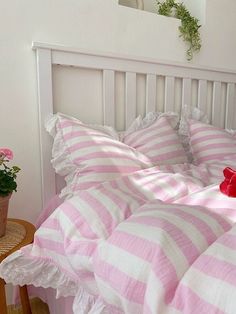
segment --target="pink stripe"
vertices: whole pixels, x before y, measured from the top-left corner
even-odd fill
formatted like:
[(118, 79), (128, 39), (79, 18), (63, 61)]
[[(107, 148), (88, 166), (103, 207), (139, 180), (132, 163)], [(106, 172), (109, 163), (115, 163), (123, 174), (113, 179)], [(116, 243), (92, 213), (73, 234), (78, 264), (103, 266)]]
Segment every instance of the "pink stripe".
[[(71, 222), (73, 226), (77, 228), (82, 236), (91, 239), (95, 239), (97, 238), (97, 234), (91, 229), (90, 225), (90, 221), (87, 221), (82, 215), (80, 210), (79, 212), (79, 208), (76, 207), (72, 204), (71, 204), (69, 200), (65, 202), (60, 206), (62, 212), (66, 215)], [(62, 228), (61, 232), (62, 231), (64, 233)]]
[(145, 145), (145, 147), (143, 147), (142, 152), (143, 154), (144, 152), (144, 154), (152, 151), (153, 150), (161, 149), (162, 148), (176, 145), (180, 146), (179, 143), (178, 139), (177, 138), (173, 138), (175, 139), (172, 139), (165, 141), (165, 138), (162, 142), (158, 143), (157, 144), (155, 140), (153, 143), (147, 143), (150, 145)]
[[(176, 198), (179, 198), (188, 194), (189, 190), (190, 188), (190, 190), (194, 188), (195, 191), (196, 187), (196, 183), (195, 185), (191, 180), (191, 182), (185, 181), (187, 182), (182, 182), (180, 183), (178, 176), (174, 175), (167, 174), (165, 173), (164, 181), (163, 179), (161, 182), (161, 178), (157, 177), (157, 183), (159, 179), (159, 185), (154, 186), (154, 191), (156, 195), (155, 198), (157, 198), (163, 201), (173, 202)], [(166, 186), (170, 185), (173, 189), (174, 190), (167, 189)], [(163, 182), (164, 186), (162, 187)]]
[[(100, 181), (95, 181), (83, 182), (76, 184), (78, 183), (74, 184), (70, 184), (72, 185), (70, 187), (73, 192), (75, 192), (81, 190), (87, 190), (87, 189), (92, 187), (96, 187), (104, 181), (104, 180)], [(78, 180), (79, 178), (79, 173), (78, 175)]]
[(80, 171), (84, 174), (90, 173), (95, 171), (97, 173), (131, 173), (140, 170), (141, 168), (139, 165), (135, 166), (116, 165), (99, 165), (93, 164), (95, 165), (87, 166), (85, 170)]
[[(24, 255), (28, 257), (34, 261), (42, 261), (47, 264), (45, 265), (52, 264), (49, 266), (53, 268), (53, 271), (55, 271), (55, 267), (59, 269), (60, 272), (66, 274), (66, 276), (76, 282), (77, 282), (78, 278), (76, 274), (73, 272), (67, 271), (69, 270), (61, 266), (58, 262), (51, 258), (44, 256), (35, 256), (33, 250), (33, 248), (29, 253), (28, 250), (28, 246), (26, 247), (22, 247), (21, 250), (23, 251)], [(36, 246), (37, 248), (37, 245)]]
[[(200, 157), (198, 159), (199, 162), (203, 162), (211, 160), (215, 160), (220, 159), (220, 160), (224, 158), (225, 156), (225, 152), (221, 152), (223, 153), (213, 154), (209, 154), (208, 156)], [(236, 151), (231, 153), (228, 152), (227, 154), (230, 155), (235, 155), (236, 153)]]
[(173, 131), (170, 126), (167, 130), (160, 131), (160, 129), (159, 129), (157, 134), (154, 134), (147, 137), (143, 139), (143, 143), (139, 137), (139, 141), (138, 139), (137, 144), (133, 143), (131, 145), (132, 147), (139, 148), (143, 146), (145, 147), (147, 142), (149, 144), (151, 142), (157, 140), (155, 141), (162, 139), (160, 140), (164, 141), (164, 137), (169, 137), (167, 136), (173, 135)]
[(213, 212), (209, 209), (203, 208), (205, 207), (196, 206), (196, 209), (201, 212), (205, 214), (206, 214), (211, 217), (215, 220), (217, 221), (217, 222), (225, 232), (230, 230), (232, 226), (232, 225), (228, 220), (227, 222), (227, 218), (225, 218), (218, 214)]
[(153, 314), (153, 312), (150, 307), (148, 303), (148, 301), (146, 297), (144, 301), (143, 312), (143, 314)]
[(88, 191), (84, 191), (86, 190), (82, 191), (81, 190), (80, 196), (83, 201), (87, 203), (90, 208), (95, 212), (97, 213), (98, 217), (100, 217), (100, 220), (105, 227), (109, 235), (111, 233), (116, 226), (118, 222), (118, 221), (111, 216), (110, 209), (105, 207), (99, 200)]
[(178, 288), (174, 299), (171, 305), (172, 306), (176, 309), (182, 312), (180, 313), (183, 314), (225, 314), (225, 312), (220, 310), (219, 308), (209, 303), (203, 299), (195, 293), (188, 287), (187, 287), (182, 284), (178, 286)]
[[(225, 153), (227, 151), (232, 151), (231, 150), (234, 149), (236, 154), (236, 145), (231, 143), (215, 143), (209, 144), (211, 143), (206, 143), (206, 145), (201, 145), (201, 147), (202, 148), (198, 149), (196, 147), (195, 152), (200, 152), (202, 153), (206, 151), (211, 151), (213, 149), (217, 148), (224, 149)], [(231, 149), (229, 150), (228, 149), (229, 147)]]
[(165, 118), (160, 118), (154, 123), (150, 126), (146, 128), (141, 129), (136, 131), (131, 134), (127, 135), (124, 139), (124, 142), (128, 144), (129, 145), (134, 147), (136, 142), (142, 141), (142, 138), (146, 136), (145, 135), (155, 130), (157, 130), (158, 133), (156, 134), (159, 134), (159, 129), (166, 126), (168, 123)]
[(105, 190), (103, 186), (100, 186), (98, 189), (102, 195), (106, 196), (112, 202), (113, 202), (115, 207), (119, 206), (119, 213), (123, 213), (123, 220), (127, 218), (131, 215), (130, 204), (128, 203), (131, 203), (126, 201), (128, 200), (124, 200), (113, 192), (113, 191), (106, 189)]
[[(172, 129), (169, 127), (164, 125), (162, 128), (158, 128), (158, 134), (155, 133), (155, 134), (150, 135), (149, 129), (145, 134), (145, 137), (144, 136), (143, 140), (137, 139), (139, 140), (138, 143), (140, 142), (144, 144), (142, 145), (148, 144), (156, 140), (163, 140), (164, 137), (168, 137), (168, 136), (173, 134)], [(149, 136), (146, 137), (146, 135), (147, 135)], [(138, 144), (137, 145), (138, 147)]]
[(190, 266), (193, 262), (200, 254), (199, 250), (197, 248), (188, 236), (184, 233), (176, 226), (170, 222), (166, 219), (158, 217), (148, 216), (142, 216), (140, 217), (132, 217), (129, 221), (129, 222), (143, 224), (157, 228), (159, 228), (162, 230), (159, 232), (167, 233), (169, 237), (171, 237), (178, 247), (182, 252), (189, 264)]
[(223, 142), (231, 140), (231, 139), (221, 134), (215, 134), (214, 132), (213, 129), (211, 133), (214, 133), (214, 134), (211, 134), (202, 136), (198, 134), (194, 135), (191, 135), (191, 137), (190, 142), (192, 146), (193, 146), (206, 142), (213, 140), (218, 140), (218, 142), (224, 141)]
[(126, 194), (128, 198), (134, 198), (134, 195), (132, 194), (135, 194), (135, 201), (140, 205), (138, 206), (142, 206), (145, 200), (141, 197), (139, 196), (135, 190), (136, 189), (132, 190), (132, 184), (132, 182), (130, 186), (131, 188), (125, 189), (124, 189), (118, 185), (118, 182), (122, 182), (123, 181), (123, 177), (122, 179), (118, 181), (119, 180), (115, 181), (116, 180), (109, 182), (109, 183), (113, 189), (117, 189), (121, 191), (125, 196)]
[(68, 147), (70, 151), (70, 152), (74, 152), (84, 148), (88, 148), (88, 147), (92, 148), (95, 144), (97, 147), (102, 146), (107, 146), (108, 148), (111, 147), (120, 148), (122, 147), (120, 143), (118, 141), (116, 144), (115, 140), (109, 138), (107, 139), (101, 138), (103, 139), (99, 141), (98, 139), (94, 138), (91, 139), (84, 142), (81, 138), (79, 142), (78, 142), (69, 146)]
[(213, 125), (208, 125), (200, 123), (194, 123), (196, 124), (191, 124), (190, 128), (192, 136), (193, 135), (197, 133), (198, 135), (201, 132), (206, 132), (206, 131), (218, 133), (217, 132), (223, 133), (223, 131), (216, 127), (211, 126)]
[(197, 269), (203, 273), (207, 275), (207, 277), (211, 276), (212, 277), (221, 280), (222, 282), (226, 282), (230, 284), (235, 288), (236, 286), (236, 267), (235, 265), (225, 261), (219, 260), (216, 258), (212, 256), (208, 256), (207, 254), (203, 254), (194, 264), (193, 267)]
[(164, 252), (160, 245), (156, 243), (135, 236), (121, 231), (117, 230), (110, 236), (109, 243), (127, 251), (128, 252), (146, 261), (151, 263), (152, 269), (157, 277), (161, 282), (166, 292), (165, 298), (167, 303), (172, 299), (173, 295), (178, 283), (178, 280), (175, 268), (174, 266)]
[[(191, 204), (200, 205), (208, 207), (214, 209), (218, 208), (219, 209), (226, 209), (233, 210), (235, 211), (234, 206), (235, 208), (235, 200), (234, 198), (220, 199), (218, 198), (222, 196), (218, 190), (212, 191), (208, 191), (206, 190), (202, 193), (201, 191), (198, 193), (192, 195), (186, 196), (183, 200), (187, 202), (187, 203), (191, 202)], [(205, 192), (209, 194), (210, 193), (213, 195), (208, 196), (203, 193)]]
[(128, 155), (126, 152), (120, 151), (119, 153), (115, 152), (103, 151), (98, 151), (96, 152), (95, 152), (80, 156), (80, 157), (74, 159), (75, 163), (76, 161), (85, 160), (96, 159), (101, 158), (99, 159), (106, 158), (115, 158), (119, 160), (119, 161), (124, 159), (125, 160), (133, 161), (137, 162), (138, 161), (136, 157), (135, 157), (133, 153)]
[(138, 195), (142, 200), (146, 200), (147, 198), (145, 194), (143, 193), (137, 188), (136, 187), (129, 179), (127, 176), (121, 179), (123, 179), (122, 181), (124, 182), (128, 189), (130, 191), (136, 195)]
[(161, 161), (165, 161), (173, 159), (179, 157), (183, 157), (185, 159), (184, 151), (180, 148), (178, 149), (177, 147), (177, 150), (169, 152), (160, 153), (160, 152), (155, 156), (150, 156), (150, 159), (155, 162)]
[(108, 284), (124, 298), (131, 302), (134, 302), (139, 304), (143, 304), (146, 287), (146, 284), (140, 281), (134, 279), (130, 277), (121, 271), (104, 261), (100, 261), (99, 259), (96, 259), (95, 264), (95, 276), (99, 277)]
[[(221, 200), (217, 199), (217, 194), (214, 199), (214, 194), (211, 199), (211, 197), (206, 197), (200, 194), (195, 194), (197, 195), (188, 196), (177, 200), (176, 203), (182, 203), (190, 205), (195, 205), (199, 206), (199, 205), (207, 207), (209, 209), (215, 213), (222, 216), (223, 215), (229, 218), (234, 222), (236, 222), (236, 212), (234, 208), (235, 204), (232, 199), (232, 202), (230, 202), (230, 198), (228, 199), (226, 203), (226, 200)], [(226, 227), (226, 232), (228, 229), (226, 225)], [(225, 207), (227, 206), (228, 208)]]
[[(90, 129), (92, 130), (87, 129), (89, 130), (83, 130), (79, 131), (73, 130), (72, 132), (68, 132), (65, 130), (62, 131), (67, 133), (63, 134), (63, 136), (64, 140), (68, 141), (78, 137), (81, 137), (81, 140), (84, 137), (92, 137), (90, 136), (101, 138), (111, 138), (111, 137), (104, 133), (100, 133), (97, 131)], [(81, 126), (77, 126), (77, 128), (81, 128)]]
[(217, 240), (218, 243), (220, 243), (229, 248), (236, 251), (236, 235), (235, 235), (228, 233), (227, 233)]
[(141, 148), (141, 147), (146, 145), (155, 140), (157, 140), (159, 141), (161, 137), (168, 136), (174, 133), (173, 132), (173, 131), (168, 128), (167, 131), (164, 127), (164, 130), (161, 131), (160, 127), (158, 130), (158, 133), (156, 134), (149, 135), (151, 131), (149, 130), (146, 132), (142, 134), (142, 136), (137, 137), (136, 141), (134, 143), (134, 141), (130, 143), (130, 146), (137, 148)]
[(83, 123), (78, 120), (77, 122), (69, 120), (65, 118), (60, 118), (60, 120), (58, 124), (61, 128), (71, 127), (78, 126), (82, 126), (80, 127), (84, 126), (81, 124)]
[(97, 242), (91, 242), (91, 240), (81, 239), (79, 240), (71, 239), (67, 237), (64, 239), (64, 243), (66, 254), (78, 256), (84, 256), (91, 257), (95, 251), (97, 247)]
[(59, 224), (58, 219), (50, 217), (49, 217), (42, 223), (41, 227), (46, 228), (52, 229), (54, 230), (58, 230), (59, 226)]
[[(190, 213), (185, 212), (185, 211), (180, 208), (167, 207), (164, 209), (162, 209), (160, 210), (165, 211), (174, 215), (195, 226), (195, 227), (202, 235), (205, 239), (206, 243), (209, 245), (213, 243), (217, 238), (216, 234), (213, 231), (207, 223), (199, 218)], [(206, 211), (205, 214), (207, 214)]]
[(35, 236), (34, 241), (34, 246), (38, 246), (40, 248), (44, 250), (49, 250), (55, 252), (60, 255), (63, 255), (66, 259), (64, 247), (63, 243), (49, 239), (42, 238), (39, 236)]

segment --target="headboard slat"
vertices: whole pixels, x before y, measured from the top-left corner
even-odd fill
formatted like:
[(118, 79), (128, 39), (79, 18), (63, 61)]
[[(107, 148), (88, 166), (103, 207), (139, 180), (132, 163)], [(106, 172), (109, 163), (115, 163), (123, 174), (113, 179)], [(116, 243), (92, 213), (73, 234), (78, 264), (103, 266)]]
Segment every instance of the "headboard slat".
[(175, 85), (175, 78), (173, 77), (167, 76), (165, 80), (165, 97), (164, 110), (168, 112), (169, 111), (175, 111), (174, 105)]
[(191, 106), (192, 100), (192, 94), (191, 90), (192, 86), (192, 80), (187, 78), (185, 78), (183, 79), (182, 96), (182, 105), (186, 105)]
[(126, 110), (126, 119), (125, 123), (127, 129), (136, 117), (136, 73), (130, 72), (126, 72), (125, 82), (126, 82), (125, 94)]
[(103, 73), (103, 102), (104, 120), (104, 124), (110, 126), (115, 127), (115, 75), (114, 71), (110, 70), (104, 70)]
[(198, 103), (198, 108), (203, 111), (206, 109), (207, 101), (207, 81), (205, 80), (199, 80), (198, 85), (198, 100), (197, 105)]
[(236, 126), (236, 107), (235, 103), (236, 97), (236, 91), (235, 84), (233, 83), (228, 83), (227, 85), (227, 89), (226, 108), (226, 123), (225, 121), (226, 128), (230, 129)]
[(157, 82), (156, 75), (151, 74), (147, 74), (146, 81), (146, 112), (155, 111), (156, 111), (156, 87)]
[(214, 82), (213, 85), (213, 90), (212, 109), (212, 123), (216, 126), (224, 128), (224, 115), (223, 106), (221, 102), (221, 82)]

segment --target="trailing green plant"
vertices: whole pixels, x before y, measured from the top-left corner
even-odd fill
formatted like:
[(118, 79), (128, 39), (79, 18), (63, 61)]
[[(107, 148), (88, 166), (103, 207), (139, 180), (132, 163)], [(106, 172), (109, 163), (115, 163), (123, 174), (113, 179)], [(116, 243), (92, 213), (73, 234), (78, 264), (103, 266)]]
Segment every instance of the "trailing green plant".
[(181, 25), (179, 26), (180, 36), (183, 40), (183, 41), (187, 43), (188, 47), (186, 52), (187, 60), (191, 60), (193, 58), (193, 54), (201, 50), (201, 40), (199, 30), (201, 26), (198, 19), (192, 16), (183, 3), (178, 3), (174, 0), (166, 0), (162, 2), (157, 1), (157, 6), (158, 14), (166, 16), (169, 16), (177, 18), (181, 20)]

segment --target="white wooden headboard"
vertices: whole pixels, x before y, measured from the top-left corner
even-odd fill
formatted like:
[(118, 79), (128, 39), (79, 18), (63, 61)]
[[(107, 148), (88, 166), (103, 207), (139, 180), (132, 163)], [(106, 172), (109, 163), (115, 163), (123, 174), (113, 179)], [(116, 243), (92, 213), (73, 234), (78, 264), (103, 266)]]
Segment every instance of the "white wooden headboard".
[[(163, 83), (163, 104), (162, 109), (165, 111), (179, 111), (181, 106), (176, 107), (176, 95), (181, 98), (181, 104), (190, 104), (199, 107), (200, 109), (211, 113), (209, 118), (212, 124), (221, 127), (230, 128), (236, 128), (236, 72), (222, 69), (206, 68), (189, 64), (181, 64), (165, 62), (146, 58), (141, 58), (104, 53), (91, 52), (80, 49), (55, 45), (34, 42), (32, 46), (36, 50), (37, 66), (38, 90), (39, 118), (41, 155), (42, 187), (43, 207), (49, 201), (52, 196), (56, 194), (56, 177), (50, 162), (51, 158), (51, 150), (52, 140), (45, 130), (44, 124), (49, 115), (54, 112), (53, 91), (53, 65), (58, 65), (88, 69), (94, 69), (102, 71), (103, 119), (103, 123), (107, 125), (115, 126), (116, 122), (116, 102), (115, 104), (117, 90), (115, 85), (116, 73), (120, 72), (124, 73), (125, 86), (124, 91), (124, 95), (125, 109), (124, 113), (125, 127), (129, 126), (131, 122), (137, 115), (137, 100), (138, 89), (137, 78), (141, 73), (145, 78), (145, 112), (156, 111), (158, 107), (159, 92), (158, 83), (161, 76)], [(91, 93), (90, 89), (87, 93)], [(193, 104), (193, 97), (195, 100)]]

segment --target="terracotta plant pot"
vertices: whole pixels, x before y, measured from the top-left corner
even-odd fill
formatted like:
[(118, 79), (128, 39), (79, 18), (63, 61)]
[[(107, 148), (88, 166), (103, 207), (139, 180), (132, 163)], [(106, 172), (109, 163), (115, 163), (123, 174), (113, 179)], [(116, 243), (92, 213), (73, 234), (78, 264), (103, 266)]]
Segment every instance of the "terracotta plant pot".
[(3, 237), (5, 235), (6, 231), (7, 218), (8, 212), (9, 201), (11, 196), (11, 194), (7, 195), (9, 196), (1, 197), (0, 195), (0, 237)]

